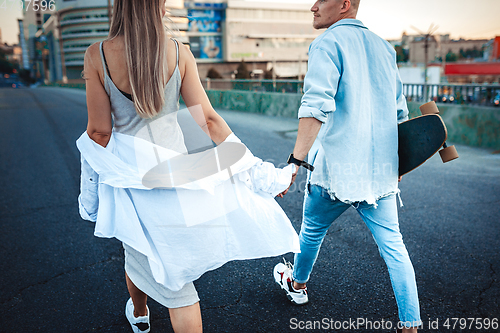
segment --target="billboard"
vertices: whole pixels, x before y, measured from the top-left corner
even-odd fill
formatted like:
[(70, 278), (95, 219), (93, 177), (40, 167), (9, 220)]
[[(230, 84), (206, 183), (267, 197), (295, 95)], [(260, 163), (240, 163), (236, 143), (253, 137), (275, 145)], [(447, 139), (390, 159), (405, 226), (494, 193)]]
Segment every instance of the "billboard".
[(223, 61), (223, 54), (222, 50), (223, 44), (223, 32), (222, 32), (225, 15), (224, 4), (209, 4), (197, 3), (188, 8), (187, 16), (189, 20), (188, 33), (191, 50), (195, 58), (208, 60), (219, 61)]
[(191, 50), (195, 58), (204, 59), (215, 59), (222, 60), (222, 36), (190, 36), (190, 44)]
[(208, 32), (221, 33), (221, 23), (223, 19), (223, 12), (220, 10), (212, 10), (208, 9), (204, 10), (194, 9), (188, 9), (189, 26), (188, 31), (191, 32)]

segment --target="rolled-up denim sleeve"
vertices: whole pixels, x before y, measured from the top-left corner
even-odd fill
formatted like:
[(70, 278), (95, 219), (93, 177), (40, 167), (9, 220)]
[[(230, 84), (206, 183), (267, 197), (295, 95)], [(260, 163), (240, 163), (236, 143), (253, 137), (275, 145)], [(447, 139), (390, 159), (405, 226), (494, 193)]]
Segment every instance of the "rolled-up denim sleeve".
[(304, 82), (304, 94), (301, 100), (301, 105), (298, 112), (298, 118), (314, 117), (323, 123), (326, 121), (328, 113), (336, 110), (335, 97), (337, 90), (340, 77), (340, 71), (338, 67), (335, 63), (331, 54), (320, 48), (318, 48), (310, 51), (308, 63), (308, 70)]
[(406, 98), (403, 93), (403, 85), (399, 74), (399, 70), (396, 73), (396, 87), (397, 101), (396, 99), (397, 105), (397, 119), (398, 123), (408, 120), (409, 112), (407, 105)]

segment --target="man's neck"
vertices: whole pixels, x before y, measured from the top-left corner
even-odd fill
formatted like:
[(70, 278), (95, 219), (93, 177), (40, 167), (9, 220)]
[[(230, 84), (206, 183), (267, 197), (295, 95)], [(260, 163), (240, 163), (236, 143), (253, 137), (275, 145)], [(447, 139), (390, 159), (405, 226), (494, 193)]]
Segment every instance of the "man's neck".
[(354, 14), (346, 15), (348, 14), (344, 15), (339, 19), (332, 24), (331, 26), (335, 24), (344, 19), (356, 19), (356, 15), (355, 14), (353, 15)]

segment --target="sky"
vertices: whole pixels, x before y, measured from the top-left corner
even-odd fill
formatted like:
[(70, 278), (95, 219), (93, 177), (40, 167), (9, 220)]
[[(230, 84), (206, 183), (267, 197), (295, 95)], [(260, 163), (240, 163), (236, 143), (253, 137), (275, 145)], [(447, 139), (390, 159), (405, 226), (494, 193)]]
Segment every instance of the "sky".
[[(358, 17), (369, 29), (386, 39), (399, 39), (404, 30), (408, 34), (414, 34), (418, 33), (413, 27), (426, 33), (432, 23), (438, 26), (436, 34), (450, 34), (451, 38), (480, 39), (490, 39), (496, 36), (500, 36), (500, 0), (361, 0)], [(18, 43), (17, 36), (19, 32), (17, 25), (17, 19), (22, 17), (22, 13), (19, 7), (20, 0), (0, 0), (0, 27), (2, 34), (2, 41), (11, 44)], [(314, 0), (272, 0), (273, 2), (314, 4)], [(257, 0), (244, 0), (248, 2)], [(268, 2), (270, 0), (259, 0)]]

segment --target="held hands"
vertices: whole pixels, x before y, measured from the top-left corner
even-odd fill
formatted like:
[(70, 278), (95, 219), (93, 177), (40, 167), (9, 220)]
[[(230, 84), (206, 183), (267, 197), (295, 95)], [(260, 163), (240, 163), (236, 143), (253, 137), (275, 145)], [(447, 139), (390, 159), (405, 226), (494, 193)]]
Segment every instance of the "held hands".
[(298, 159), (294, 157), (293, 152), (289, 157), (287, 162), (288, 164), (292, 164), (295, 168), (293, 173), (292, 174), (291, 182), (288, 188), (284, 191), (277, 195), (277, 196), (281, 198), (288, 192), (290, 188), (293, 184), (295, 182), (298, 171), (301, 165), (302, 166), (312, 172), (314, 169), (314, 167), (305, 161), (303, 160)]
[(299, 169), (296, 165), (295, 170), (292, 175), (291, 182), (288, 188), (284, 191), (277, 195), (277, 197), (283, 198), (284, 195), (287, 194), (287, 193), (292, 185), (293, 185), (296, 179), (298, 173), (298, 169)]

